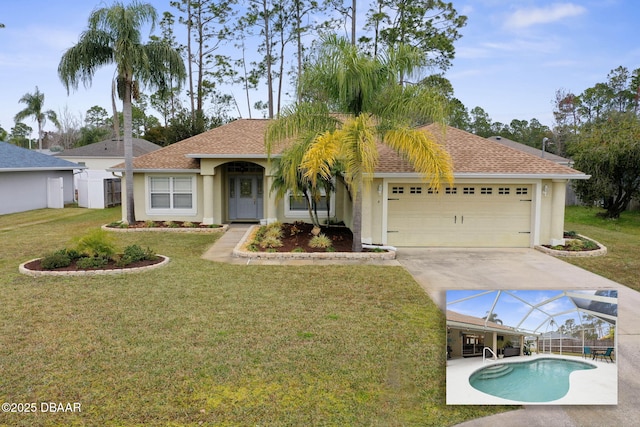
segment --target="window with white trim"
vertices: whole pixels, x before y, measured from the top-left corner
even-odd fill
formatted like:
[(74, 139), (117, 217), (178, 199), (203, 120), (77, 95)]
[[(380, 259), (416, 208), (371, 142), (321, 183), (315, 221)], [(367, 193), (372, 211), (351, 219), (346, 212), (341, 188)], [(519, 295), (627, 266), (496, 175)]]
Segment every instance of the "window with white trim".
[(149, 213), (165, 213), (190, 214), (196, 212), (196, 182), (194, 176), (150, 176), (148, 179), (148, 192), (149, 196), (148, 205), (148, 209)]
[[(285, 216), (296, 218), (308, 218), (309, 212), (307, 201), (304, 194), (294, 195), (291, 191), (287, 191), (287, 195), (284, 199)], [(322, 218), (333, 217), (335, 214), (335, 192), (330, 192), (329, 197), (329, 213), (327, 216), (327, 197), (325, 189), (321, 188), (320, 191), (321, 195), (318, 201), (310, 200), (311, 207), (317, 211), (318, 217)]]

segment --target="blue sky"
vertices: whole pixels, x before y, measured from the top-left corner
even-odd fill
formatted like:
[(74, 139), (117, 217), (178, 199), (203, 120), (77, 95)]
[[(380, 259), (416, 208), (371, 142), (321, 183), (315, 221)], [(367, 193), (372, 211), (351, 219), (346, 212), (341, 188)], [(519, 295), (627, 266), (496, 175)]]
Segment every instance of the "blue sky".
[[(468, 16), (468, 24), (462, 31), (463, 36), (456, 44), (456, 58), (445, 76), (452, 82), (456, 95), (468, 109), (481, 105), (493, 120), (508, 123), (513, 119), (529, 120), (535, 118), (548, 125), (552, 125), (552, 103), (557, 89), (565, 89), (578, 93), (598, 82), (605, 81), (609, 71), (621, 65), (633, 70), (640, 67), (640, 47), (637, 43), (640, 32), (636, 21), (640, 14), (640, 3), (633, 0), (534, 1), (524, 0), (466, 0), (452, 2), (460, 13)], [(57, 66), (64, 51), (76, 43), (80, 34), (86, 27), (89, 14), (101, 2), (88, 0), (6, 0), (0, 7), (0, 21), (7, 27), (0, 30), (0, 125), (8, 131), (14, 126), (13, 116), (25, 106), (17, 101), (26, 93), (34, 91), (36, 86), (45, 94), (45, 108), (78, 116), (83, 115), (94, 104), (110, 109), (110, 80), (114, 68), (105, 68), (97, 72), (91, 89), (80, 87), (68, 95), (57, 76)], [(150, 0), (159, 12), (169, 10), (169, 0)], [(25, 123), (35, 129), (36, 123), (26, 118)], [(50, 123), (44, 130), (55, 130)], [(237, 88), (234, 96), (241, 97)]]

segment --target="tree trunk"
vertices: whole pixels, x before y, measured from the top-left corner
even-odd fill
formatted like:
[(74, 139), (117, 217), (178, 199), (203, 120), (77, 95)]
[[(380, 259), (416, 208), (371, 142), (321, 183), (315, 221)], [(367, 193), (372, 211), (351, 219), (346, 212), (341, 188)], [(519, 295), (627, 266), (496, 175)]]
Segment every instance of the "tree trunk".
[(191, 3), (189, 0), (187, 3), (187, 55), (188, 71), (190, 104), (191, 108), (191, 114), (193, 123), (195, 123), (195, 106), (194, 97), (193, 76), (192, 63), (193, 61), (191, 44), (192, 32), (192, 22)]
[(353, 203), (353, 216), (352, 231), (353, 235), (352, 252), (362, 252), (363, 247), (362, 246), (362, 195), (361, 182), (355, 193), (355, 197)]
[(356, 0), (352, 0), (352, 21), (351, 36), (352, 40), (351, 41), (354, 46), (356, 45)]
[(42, 152), (42, 121), (38, 116), (37, 120), (38, 128), (38, 144), (39, 152)]
[(272, 54), (272, 37), (269, 24), (271, 12), (268, 9), (267, 1), (263, 0), (264, 35), (265, 39), (266, 57), (266, 68), (268, 92), (268, 118), (272, 119), (274, 116), (273, 80), (272, 71), (272, 63), (273, 59)]
[(113, 113), (113, 136), (116, 141), (120, 141), (120, 129), (119, 120), (116, 103), (116, 95), (117, 89), (116, 84), (116, 80), (112, 80), (112, 95), (111, 97)]
[(123, 137), (124, 141), (125, 169), (126, 206), (126, 219), (129, 224), (135, 223), (133, 188), (133, 161), (132, 138), (132, 82), (128, 77), (125, 82), (123, 102), (123, 119), (124, 133)]

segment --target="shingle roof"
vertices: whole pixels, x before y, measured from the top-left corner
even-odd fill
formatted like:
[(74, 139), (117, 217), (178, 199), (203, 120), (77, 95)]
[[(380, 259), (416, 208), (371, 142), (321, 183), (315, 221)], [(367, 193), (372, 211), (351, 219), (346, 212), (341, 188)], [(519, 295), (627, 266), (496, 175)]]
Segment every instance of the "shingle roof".
[[(110, 139), (71, 149), (65, 150), (55, 155), (59, 157), (79, 157), (83, 158), (90, 157), (107, 157), (124, 158), (124, 144), (122, 140), (118, 140)], [(135, 157), (155, 151), (163, 147), (146, 140), (137, 138), (133, 138), (133, 156)]]
[(83, 167), (75, 163), (48, 155), (16, 146), (15, 145), (0, 141), (0, 172), (40, 170), (65, 170), (82, 169)]
[[(488, 139), (510, 147), (530, 154), (538, 157), (542, 157), (542, 150), (533, 147), (519, 142), (515, 141), (499, 136), (492, 136), (486, 139)], [(561, 164), (567, 164), (571, 163), (571, 159), (568, 159), (549, 152), (544, 152), (544, 158), (555, 162)]]
[[(196, 157), (233, 157), (266, 157), (264, 135), (269, 121), (264, 119), (240, 119), (161, 149), (134, 159), (134, 170), (183, 169), (199, 169), (199, 161)], [(506, 146), (452, 127), (446, 127), (444, 134), (440, 126), (430, 125), (422, 128), (431, 132), (439, 143), (443, 144), (451, 156), (455, 174), (499, 174), (538, 175), (542, 174), (584, 176), (581, 172)], [(376, 170), (377, 174), (396, 173), (414, 173), (414, 169), (393, 150), (380, 144), (380, 160)], [(119, 164), (115, 169), (123, 168)]]
[(446, 320), (449, 322), (454, 322), (467, 324), (471, 326), (480, 327), (484, 328), (485, 327), (504, 330), (504, 331), (515, 332), (514, 328), (497, 323), (489, 321), (485, 322), (485, 319), (480, 318), (472, 316), (466, 315), (450, 310), (446, 310)]

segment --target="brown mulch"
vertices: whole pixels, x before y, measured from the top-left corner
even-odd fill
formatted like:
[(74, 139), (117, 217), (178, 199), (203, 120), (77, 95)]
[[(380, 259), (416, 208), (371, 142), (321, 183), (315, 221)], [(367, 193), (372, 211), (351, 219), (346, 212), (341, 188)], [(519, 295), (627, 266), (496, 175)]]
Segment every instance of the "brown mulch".
[[(301, 222), (287, 223), (282, 224), (282, 235), (281, 239), (283, 246), (274, 249), (278, 252), (290, 252), (297, 248), (302, 248), (306, 252), (328, 252), (323, 248), (313, 248), (308, 245), (309, 241), (314, 237), (311, 232), (314, 225)], [(353, 235), (350, 229), (344, 226), (322, 226), (320, 232), (331, 239), (333, 251), (338, 252), (352, 252)], [(267, 250), (260, 248), (261, 252)]]
[(154, 260), (144, 260), (135, 262), (122, 267), (117, 266), (114, 261), (109, 261), (106, 266), (100, 268), (86, 269), (78, 268), (74, 260), (69, 266), (58, 268), (51, 270), (46, 270), (42, 268), (40, 259), (35, 260), (25, 264), (25, 269), (36, 271), (84, 271), (107, 270), (119, 270), (135, 268), (153, 265), (161, 263), (163, 259), (161, 256)]

